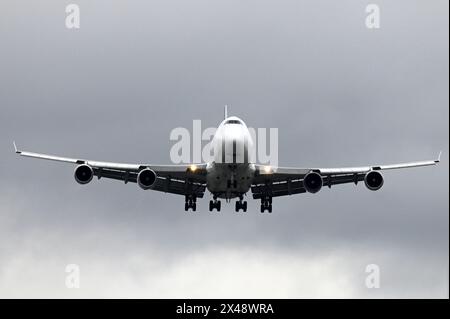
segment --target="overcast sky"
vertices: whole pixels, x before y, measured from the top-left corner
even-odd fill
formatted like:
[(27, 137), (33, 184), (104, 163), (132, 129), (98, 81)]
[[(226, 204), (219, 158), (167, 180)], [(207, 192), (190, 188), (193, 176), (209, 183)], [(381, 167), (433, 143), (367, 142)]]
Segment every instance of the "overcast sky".
[[(357, 1), (243, 0), (86, 1), (11, 1), (0, 1), (0, 297), (283, 297), (287, 298), (346, 297), (367, 298), (448, 297), (449, 266), (448, 133), (449, 126), (448, 1)], [(26, 150), (83, 158), (121, 162), (170, 163), (170, 131), (176, 127), (192, 127), (192, 119), (201, 119), (204, 127), (216, 126), (221, 120), (223, 104), (229, 104), (229, 114), (242, 117), (249, 127), (279, 127), (279, 164), (284, 166), (329, 167), (391, 163), (435, 158), (440, 150), (444, 151), (440, 166), (386, 172), (384, 188), (377, 192), (368, 191), (363, 184), (338, 186), (320, 192), (273, 199), (274, 213), (259, 214), (259, 202), (250, 200), (247, 214), (234, 212), (234, 204), (222, 206), (221, 214), (208, 212), (209, 193), (198, 204), (197, 213), (184, 213), (184, 197), (142, 190), (137, 185), (102, 179), (83, 186), (73, 181), (73, 165), (22, 158), (13, 153), (12, 140)], [(65, 28), (65, 5), (76, 2), (81, 8), (81, 29), (71, 31)], [(371, 30), (365, 27), (366, 5), (372, 2), (381, 6), (381, 29)], [(80, 265), (80, 289), (66, 289), (66, 264)], [(367, 289), (365, 284), (367, 264), (380, 266), (380, 289)]]

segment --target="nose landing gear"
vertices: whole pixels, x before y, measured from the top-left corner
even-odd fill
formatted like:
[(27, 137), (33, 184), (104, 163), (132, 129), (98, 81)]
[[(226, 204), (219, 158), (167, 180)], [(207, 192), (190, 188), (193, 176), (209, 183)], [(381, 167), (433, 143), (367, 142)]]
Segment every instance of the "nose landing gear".
[(268, 196), (261, 198), (261, 203), (260, 212), (263, 213), (267, 210), (270, 213), (272, 213), (272, 197)]
[(238, 212), (242, 209), (243, 212), (246, 212), (247, 210), (247, 201), (243, 201), (243, 197), (241, 195), (239, 201), (236, 201), (235, 207), (235, 211)]
[(233, 188), (235, 188), (236, 190), (237, 186), (237, 180), (227, 180), (227, 187), (228, 189)]

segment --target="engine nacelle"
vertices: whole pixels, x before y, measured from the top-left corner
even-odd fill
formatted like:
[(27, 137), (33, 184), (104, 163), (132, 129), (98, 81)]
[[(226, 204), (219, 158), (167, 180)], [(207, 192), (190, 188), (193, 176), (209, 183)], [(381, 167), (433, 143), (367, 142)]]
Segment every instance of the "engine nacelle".
[(315, 172), (311, 172), (307, 174), (306, 174), (303, 180), (303, 184), (306, 191), (310, 193), (317, 193), (322, 188), (323, 184), (322, 176), (319, 173)]
[(147, 168), (140, 171), (137, 176), (137, 182), (140, 187), (145, 190), (151, 188), (155, 182), (157, 177), (156, 173), (152, 170), (148, 168)]
[(80, 184), (86, 184), (90, 182), (93, 178), (94, 174), (92, 167), (86, 164), (81, 164), (75, 168), (74, 175), (75, 180)]
[(372, 170), (365, 174), (364, 181), (367, 188), (373, 191), (379, 190), (383, 185), (384, 184), (384, 180), (382, 175), (380, 172)]

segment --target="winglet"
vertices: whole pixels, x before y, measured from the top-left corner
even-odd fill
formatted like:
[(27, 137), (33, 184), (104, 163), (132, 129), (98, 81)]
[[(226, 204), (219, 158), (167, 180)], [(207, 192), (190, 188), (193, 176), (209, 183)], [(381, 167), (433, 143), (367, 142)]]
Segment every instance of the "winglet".
[(438, 157), (436, 161), (435, 159), (435, 163), (439, 163), (441, 160), (442, 151), (440, 151)]
[(21, 154), (20, 153), (22, 152), (18, 150), (16, 145), (15, 141), (13, 141), (14, 149), (15, 149), (15, 153)]

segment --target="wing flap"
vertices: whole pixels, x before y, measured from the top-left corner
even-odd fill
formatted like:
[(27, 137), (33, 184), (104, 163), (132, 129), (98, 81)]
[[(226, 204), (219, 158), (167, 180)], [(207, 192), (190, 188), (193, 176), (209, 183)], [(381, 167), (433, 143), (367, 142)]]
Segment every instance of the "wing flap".
[(289, 180), (287, 181), (274, 183), (272, 184), (266, 184), (252, 185), (251, 189), (254, 199), (259, 199), (265, 196), (277, 197), (280, 196), (302, 193), (306, 192), (303, 186), (303, 181), (297, 180), (295, 181)]

